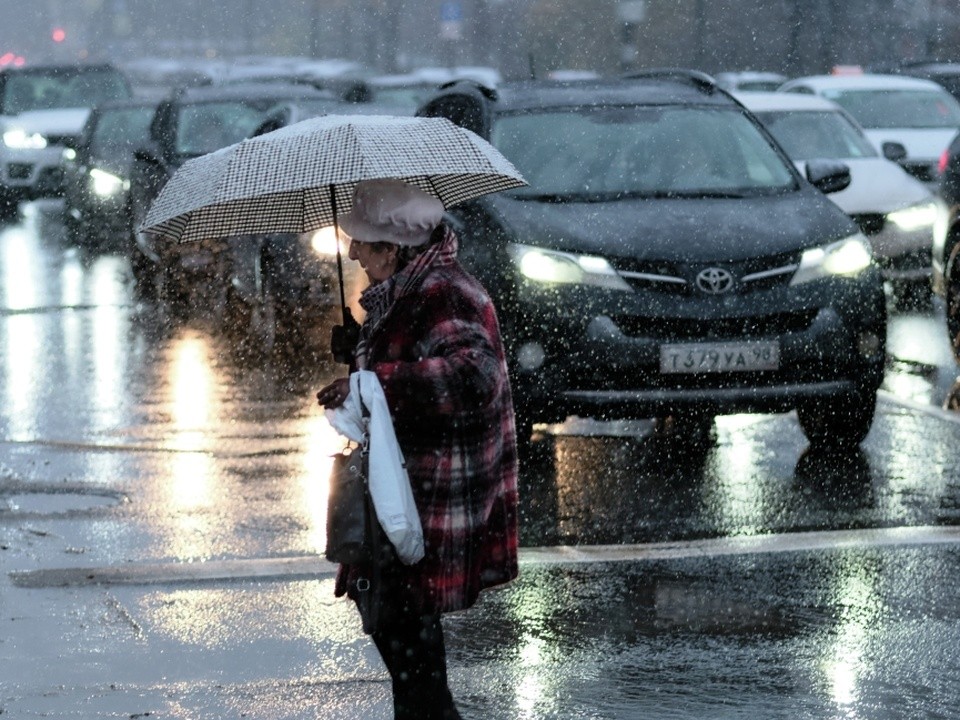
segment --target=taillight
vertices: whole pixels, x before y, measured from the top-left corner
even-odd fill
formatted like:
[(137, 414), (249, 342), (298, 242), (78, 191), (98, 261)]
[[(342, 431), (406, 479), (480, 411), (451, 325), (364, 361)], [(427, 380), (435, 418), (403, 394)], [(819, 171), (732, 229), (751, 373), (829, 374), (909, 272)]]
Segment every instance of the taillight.
[(941, 176), (945, 173), (950, 159), (949, 149), (945, 149), (941, 155), (939, 159), (938, 166), (938, 172)]

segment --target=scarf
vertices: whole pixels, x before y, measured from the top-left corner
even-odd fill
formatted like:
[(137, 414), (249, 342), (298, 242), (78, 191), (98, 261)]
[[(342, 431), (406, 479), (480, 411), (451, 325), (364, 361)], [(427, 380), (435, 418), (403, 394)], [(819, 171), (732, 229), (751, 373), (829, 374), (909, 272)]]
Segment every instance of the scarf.
[(367, 314), (361, 326), (359, 339), (356, 351), (356, 360), (358, 369), (367, 370), (369, 348), (371, 339), (387, 317), (398, 299), (416, 290), (437, 259), (451, 243), (456, 242), (454, 233), (448, 227), (442, 238), (429, 246), (402, 269), (386, 280), (366, 288), (360, 295), (359, 304)]

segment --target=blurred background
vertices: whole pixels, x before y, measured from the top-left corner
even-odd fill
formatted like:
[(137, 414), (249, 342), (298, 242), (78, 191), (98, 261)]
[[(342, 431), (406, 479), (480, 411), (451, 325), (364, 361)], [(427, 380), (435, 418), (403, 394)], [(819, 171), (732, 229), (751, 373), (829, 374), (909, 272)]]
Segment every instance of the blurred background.
[(122, 62), (148, 56), (224, 58), (252, 53), (347, 59), (384, 72), (400, 72), (423, 66), (479, 65), (496, 67), (506, 79), (563, 70), (587, 70), (603, 74), (648, 66), (692, 66), (712, 73), (732, 69), (762, 69), (792, 75), (826, 72), (839, 65), (875, 66), (912, 59), (950, 59), (960, 56), (960, 0), (602, 0), (244, 0), (164, 0), (4, 0), (0, 30), (0, 63), (106, 59)]

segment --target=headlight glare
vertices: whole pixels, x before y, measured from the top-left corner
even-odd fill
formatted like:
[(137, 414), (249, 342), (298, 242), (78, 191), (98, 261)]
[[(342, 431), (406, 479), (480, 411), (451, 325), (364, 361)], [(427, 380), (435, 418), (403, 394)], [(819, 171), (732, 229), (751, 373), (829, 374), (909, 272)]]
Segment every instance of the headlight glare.
[(29, 133), (21, 128), (11, 128), (3, 133), (3, 140), (6, 145), (13, 149), (44, 149), (47, 145), (47, 141), (45, 137), (38, 133)]
[[(321, 228), (314, 233), (311, 238), (311, 245), (313, 249), (318, 255), (326, 257), (335, 258), (337, 253), (338, 245), (337, 234), (333, 225)], [(341, 239), (339, 246), (342, 255), (347, 255), (347, 249)]]
[(111, 173), (93, 167), (89, 172), (92, 188), (95, 194), (101, 197), (108, 197), (116, 194), (128, 187), (128, 182)]
[(934, 202), (926, 202), (917, 204), (892, 212), (887, 215), (888, 220), (902, 230), (907, 231), (933, 226), (938, 218), (938, 205)]
[(616, 271), (605, 258), (595, 256), (579, 255), (519, 244), (509, 244), (509, 251), (520, 273), (527, 279), (546, 284), (575, 284), (596, 286), (618, 290), (632, 292), (632, 288)]
[(795, 285), (826, 277), (853, 277), (870, 266), (872, 262), (872, 252), (867, 240), (859, 233), (823, 247), (814, 248), (804, 251), (799, 265), (790, 284)]

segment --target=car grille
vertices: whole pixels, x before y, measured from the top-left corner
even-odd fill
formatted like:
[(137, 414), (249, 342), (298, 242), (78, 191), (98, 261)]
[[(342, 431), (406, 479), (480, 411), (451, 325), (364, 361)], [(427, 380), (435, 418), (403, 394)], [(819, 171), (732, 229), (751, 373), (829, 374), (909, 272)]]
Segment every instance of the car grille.
[(905, 162), (901, 165), (909, 174), (924, 182), (932, 182), (937, 179), (936, 172), (936, 165), (929, 162)]
[(696, 284), (697, 274), (710, 267), (723, 268), (732, 274), (734, 283), (729, 293), (742, 295), (752, 292), (788, 284), (799, 263), (799, 252), (793, 252), (761, 258), (753, 258), (742, 262), (688, 263), (655, 262), (630, 259), (614, 260), (614, 266), (618, 273), (636, 290), (650, 291), (672, 295), (691, 296), (701, 293)]
[(7, 167), (8, 176), (12, 179), (17, 180), (25, 180), (29, 179), (33, 168), (33, 164), (25, 163), (10, 163)]
[(883, 230), (885, 223), (885, 216), (882, 214), (855, 214), (850, 217), (857, 223), (864, 235), (870, 236), (878, 234)]
[(808, 329), (819, 311), (815, 308), (796, 312), (785, 312), (753, 316), (708, 319), (696, 318), (676, 318), (629, 316), (615, 316), (611, 318), (624, 334), (631, 336), (652, 337), (662, 341), (712, 340), (774, 337), (786, 334), (802, 332)]
[(47, 134), (46, 137), (48, 145), (56, 145), (61, 146), (66, 145), (72, 142), (75, 143), (77, 139), (76, 136), (67, 134)]

